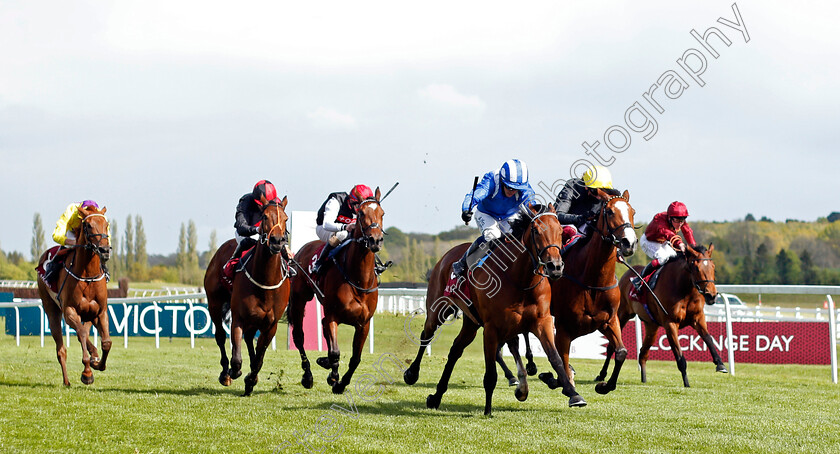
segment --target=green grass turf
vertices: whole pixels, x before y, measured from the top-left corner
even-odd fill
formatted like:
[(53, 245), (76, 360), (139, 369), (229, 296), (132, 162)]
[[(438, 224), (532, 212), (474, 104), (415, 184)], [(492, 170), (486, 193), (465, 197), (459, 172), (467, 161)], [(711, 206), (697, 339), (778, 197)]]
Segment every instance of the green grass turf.
[[(313, 364), (318, 352), (310, 353), (316, 385), (311, 391), (301, 388), (298, 354), (284, 349), (268, 352), (259, 383), (252, 397), (240, 397), (244, 387), (241, 377), (229, 389), (217, 384), (219, 353), (212, 339), (199, 339), (192, 350), (188, 339), (162, 339), (160, 350), (154, 348), (154, 338), (130, 338), (128, 350), (116, 338), (106, 372), (95, 372), (96, 382), (90, 386), (80, 384), (80, 347), (75, 338), (69, 347), (68, 365), (72, 386), (64, 389), (51, 337), (41, 349), (38, 337), (24, 337), (17, 348), (13, 336), (0, 335), (0, 452), (197, 452), (230, 453), (270, 452), (283, 445), (281, 452), (361, 452), (434, 453), (488, 452), (581, 453), (695, 452), (742, 453), (840, 452), (840, 386), (832, 384), (827, 366), (779, 366), (738, 364), (736, 376), (715, 373), (711, 362), (688, 364), (692, 388), (683, 388), (675, 363), (650, 361), (647, 384), (640, 383), (636, 362), (626, 362), (617, 390), (605, 397), (595, 393), (592, 379), (600, 368), (600, 361), (575, 360), (579, 391), (590, 404), (584, 408), (567, 408), (567, 398), (532, 378), (529, 400), (519, 403), (501, 375), (494, 396), (493, 418), (484, 417), (483, 364), (480, 335), (458, 363), (439, 411), (425, 408), (426, 395), (433, 392), (460, 321), (444, 328), (431, 357), (425, 357), (418, 384), (411, 386), (377, 379), (382, 391), (365, 402), (352, 382), (344, 396), (333, 395), (325, 383), (327, 372)], [(353, 382), (362, 384), (364, 374), (376, 374), (372, 363), (383, 353), (392, 353), (402, 360), (413, 358), (416, 348), (403, 333), (405, 317), (379, 314), (375, 319), (376, 355), (365, 354)], [(343, 372), (349, 359), (350, 328), (340, 327)], [(354, 417), (331, 408), (337, 404), (346, 408), (352, 395), (358, 412)], [(285, 347), (285, 332), (278, 338), (278, 347)], [(538, 358), (538, 366), (545, 371), (548, 362)], [(308, 445), (299, 444), (306, 433)]]

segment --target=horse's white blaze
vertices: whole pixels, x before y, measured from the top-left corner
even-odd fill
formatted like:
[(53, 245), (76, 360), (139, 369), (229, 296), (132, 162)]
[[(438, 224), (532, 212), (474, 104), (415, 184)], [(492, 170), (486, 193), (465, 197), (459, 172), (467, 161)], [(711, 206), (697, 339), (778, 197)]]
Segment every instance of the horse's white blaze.
[[(628, 222), (630, 221), (629, 204), (623, 200), (619, 200), (614, 204), (614, 208), (622, 215), (622, 218)], [(631, 227), (624, 227), (624, 235), (627, 240), (632, 244), (637, 241), (635, 230)]]
[(704, 266), (708, 266), (709, 264), (708, 260), (704, 260), (703, 263)]

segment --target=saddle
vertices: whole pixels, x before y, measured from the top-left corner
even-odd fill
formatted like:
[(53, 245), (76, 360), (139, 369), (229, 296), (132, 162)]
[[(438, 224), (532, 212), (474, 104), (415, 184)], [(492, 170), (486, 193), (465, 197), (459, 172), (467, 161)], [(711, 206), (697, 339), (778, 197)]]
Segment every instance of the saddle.
[[(324, 274), (323, 267), (327, 267), (330, 263), (335, 261), (335, 256), (353, 240), (352, 238), (348, 238), (333, 248), (325, 259), (325, 262), (322, 267), (321, 274), (322, 276)], [(315, 264), (318, 260), (327, 244), (323, 242), (315, 251), (307, 268), (307, 272), (312, 275)]]
[[(630, 298), (638, 302), (643, 303), (642, 296), (646, 287), (642, 285), (638, 277), (633, 277), (630, 279), (631, 285), (628, 295)], [(664, 268), (664, 266), (661, 266), (645, 278), (644, 279), (650, 289), (654, 289), (658, 280), (659, 276)], [(636, 290), (641, 287), (642, 291)]]
[(55, 277), (56, 273), (54, 273), (47, 279), (47, 268), (57, 267), (63, 264), (64, 257), (55, 258), (62, 246), (54, 246), (47, 250), (43, 261), (41, 261), (35, 269), (39, 277), (48, 287), (53, 293), (58, 293), (58, 281)]
[(221, 280), (229, 292), (232, 292), (233, 288), (233, 278), (235, 274), (242, 271), (253, 254), (255, 247), (252, 247), (243, 252), (243, 254), (238, 258), (229, 259), (221, 269)]

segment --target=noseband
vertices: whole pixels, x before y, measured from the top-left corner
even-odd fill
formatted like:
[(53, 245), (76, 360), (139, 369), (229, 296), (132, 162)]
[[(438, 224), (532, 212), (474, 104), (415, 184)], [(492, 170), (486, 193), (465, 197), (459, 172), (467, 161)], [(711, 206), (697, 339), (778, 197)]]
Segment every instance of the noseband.
[[(693, 273), (690, 272), (690, 274), (693, 286), (698, 290), (701, 295), (706, 296), (715, 297), (715, 295), (711, 293), (706, 289), (709, 283), (715, 284), (715, 280), (695, 280)], [(702, 258), (698, 259), (690, 258), (692, 259), (686, 258), (686, 261), (692, 266), (693, 266), (699, 270), (699, 268), (696, 264), (696, 262), (703, 261), (713, 261), (713, 258)]]
[[(611, 229), (606, 228), (606, 218), (605, 221), (605, 228), (609, 230), (605, 232), (598, 228), (597, 223), (595, 227), (597, 232), (601, 235), (602, 240), (618, 247), (620, 246), (620, 238), (615, 237), (615, 232), (624, 228), (633, 228), (633, 225), (628, 222), (622, 224)], [(605, 218), (605, 211), (608, 205), (612, 200), (619, 199), (629, 203), (623, 196), (613, 196), (605, 201), (599, 213), (599, 218)]]
[[(362, 234), (359, 238), (354, 240), (369, 250), (376, 244), (377, 240), (375, 240), (369, 230), (376, 229), (380, 229), (381, 231), (381, 226), (377, 223), (373, 222), (369, 226), (365, 227), (359, 224)], [(369, 203), (378, 203), (379, 201), (373, 198), (369, 198), (362, 201), (359, 205), (358, 211), (361, 212), (362, 206)]]
[(81, 247), (90, 251), (100, 256), (100, 260), (103, 254), (110, 253), (110, 246), (106, 248), (97, 245), (104, 239), (109, 240), (109, 233), (91, 233), (90, 230), (89, 224), (86, 222), (88, 218), (95, 217), (99, 217), (106, 218), (103, 214), (94, 213), (89, 215), (82, 219), (82, 230), (87, 242)]
[[(534, 269), (533, 271), (535, 275), (539, 275), (545, 277), (551, 277), (544, 271), (540, 271), (540, 268), (544, 270), (548, 263), (542, 261), (541, 256), (547, 251), (552, 248), (558, 249), (558, 254), (562, 249), (560, 246), (555, 244), (548, 244), (550, 245), (538, 250), (535, 256), (530, 247), (528, 250)], [(537, 229), (534, 225), (537, 219), (543, 216), (551, 215), (556, 217), (556, 214), (551, 212), (543, 212), (531, 219), (531, 233), (530, 238), (531, 244), (534, 250), (538, 249), (536, 241)]]

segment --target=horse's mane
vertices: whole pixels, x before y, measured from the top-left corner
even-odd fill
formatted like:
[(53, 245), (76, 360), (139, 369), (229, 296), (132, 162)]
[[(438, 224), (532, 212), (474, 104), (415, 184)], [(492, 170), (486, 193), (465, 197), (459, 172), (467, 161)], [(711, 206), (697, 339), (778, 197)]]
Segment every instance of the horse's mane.
[[(691, 248), (695, 250), (698, 254), (703, 254), (707, 252), (707, 248), (703, 245), (702, 244), (698, 244), (696, 245), (692, 245)], [(687, 255), (681, 251), (677, 250), (677, 259), (683, 260), (687, 260)]]
[[(513, 236), (517, 238), (521, 239), (525, 231), (530, 224), (532, 219), (537, 216), (545, 213), (549, 211), (549, 206), (538, 204), (533, 204), (527, 207), (523, 206), (521, 209), (521, 216), (513, 220), (510, 224)], [(535, 210), (535, 213), (530, 210)]]
[(605, 191), (604, 192), (611, 196), (620, 196), (623, 194), (618, 189), (614, 189), (610, 188), (610, 189), (605, 188), (601, 190)]

